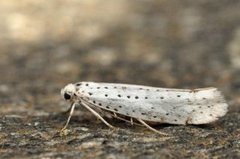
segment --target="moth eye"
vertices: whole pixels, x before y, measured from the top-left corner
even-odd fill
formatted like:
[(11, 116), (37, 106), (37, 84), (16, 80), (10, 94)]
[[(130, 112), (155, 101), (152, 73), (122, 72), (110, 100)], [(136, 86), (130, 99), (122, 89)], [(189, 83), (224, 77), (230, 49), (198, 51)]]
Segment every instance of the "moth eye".
[(71, 97), (72, 96), (67, 93), (64, 93), (64, 98), (65, 100), (69, 100)]

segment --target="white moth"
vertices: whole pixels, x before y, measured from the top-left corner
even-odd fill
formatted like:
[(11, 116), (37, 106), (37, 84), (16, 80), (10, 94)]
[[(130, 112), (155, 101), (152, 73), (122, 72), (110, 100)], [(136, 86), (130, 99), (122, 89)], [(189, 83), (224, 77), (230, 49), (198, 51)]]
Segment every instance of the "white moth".
[(139, 85), (122, 84), (112, 83), (79, 82), (74, 84), (69, 84), (62, 89), (61, 93), (64, 99), (71, 102), (70, 114), (67, 122), (63, 130), (67, 127), (74, 110), (75, 105), (79, 104), (85, 107), (101, 120), (107, 125), (113, 129), (113, 126), (103, 119), (99, 110), (110, 113), (115, 117), (127, 121), (124, 117), (129, 117), (132, 124), (134, 119), (150, 129), (161, 134), (165, 134), (158, 131), (147, 124), (146, 122), (153, 122), (185, 125), (186, 124), (206, 124), (215, 121), (226, 114), (228, 106), (220, 92), (216, 88), (210, 87), (212, 88), (192, 89), (194, 90), (186, 89), (176, 89), (152, 87)]

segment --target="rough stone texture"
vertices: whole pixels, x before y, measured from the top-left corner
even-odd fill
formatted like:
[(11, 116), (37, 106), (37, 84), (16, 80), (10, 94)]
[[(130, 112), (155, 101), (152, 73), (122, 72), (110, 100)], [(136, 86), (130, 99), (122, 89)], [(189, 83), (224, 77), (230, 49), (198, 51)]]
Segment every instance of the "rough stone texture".
[[(67, 0), (36, 1), (32, 0), (9, 0), (0, 2), (0, 108), (0, 158), (106, 158), (110, 159), (143, 158), (240, 158), (240, 20), (240, 1), (234, 0), (184, 0), (180, 1), (176, 0), (167, 1), (163, 0), (135, 0), (131, 1), (123, 0)], [(71, 121), (69, 128), (70, 132), (65, 136), (59, 136), (57, 132), (66, 121), (67, 115), (63, 113), (68, 107), (59, 94), (60, 90), (65, 84), (82, 80), (130, 83), (166, 87), (191, 88), (213, 86), (218, 87), (226, 97), (229, 104), (229, 113), (216, 123), (199, 126), (188, 126), (160, 125), (155, 128), (169, 134), (169, 137), (163, 137), (147, 130), (143, 127), (133, 126), (117, 120), (109, 121), (120, 130), (111, 130), (85, 110), (79, 107)]]

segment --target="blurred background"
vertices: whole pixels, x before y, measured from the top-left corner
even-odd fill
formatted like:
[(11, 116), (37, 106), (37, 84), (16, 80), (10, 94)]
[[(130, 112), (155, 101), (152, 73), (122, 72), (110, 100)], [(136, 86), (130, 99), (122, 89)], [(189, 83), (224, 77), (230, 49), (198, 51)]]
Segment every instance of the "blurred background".
[(61, 98), (59, 90), (68, 83), (82, 81), (94, 81), (127, 83), (147, 85), (162, 87), (191, 88), (206, 87), (210, 86), (217, 87), (222, 91), (230, 105), (230, 112), (239, 112), (240, 96), (240, 6), (240, 1), (236, 0), (181, 0), (113, 0), (53, 0), (49, 1), (39, 0), (23, 0), (19, 1), (13, 0), (0, 1), (0, 110), (0, 114), (18, 114), (39, 115), (66, 110), (66, 104)]
[[(139, 159), (154, 158), (239, 158), (240, 136), (240, 0), (78, 0), (0, 0), (0, 158), (99, 158), (116, 159), (135, 158)], [(186, 88), (217, 87), (222, 91), (229, 105), (229, 113), (215, 123), (198, 126), (178, 126), (161, 124), (155, 127), (159, 130), (169, 134), (169, 137), (160, 136), (140, 126), (133, 126), (117, 120), (111, 120), (110, 123), (120, 129), (113, 131), (97, 120), (92, 114), (80, 107), (81, 111), (75, 111), (68, 128), (70, 133), (64, 137), (56, 135), (66, 121), (68, 115), (63, 113), (70, 105), (61, 98), (60, 91), (66, 84), (80, 81), (88, 81), (128, 83), (173, 88)]]

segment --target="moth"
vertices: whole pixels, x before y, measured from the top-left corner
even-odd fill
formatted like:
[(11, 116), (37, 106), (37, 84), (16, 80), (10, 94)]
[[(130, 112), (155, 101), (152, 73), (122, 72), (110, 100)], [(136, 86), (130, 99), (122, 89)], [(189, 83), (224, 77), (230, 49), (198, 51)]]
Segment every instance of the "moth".
[(189, 124), (205, 124), (216, 121), (218, 118), (223, 116), (227, 113), (228, 105), (220, 91), (216, 88), (210, 87), (211, 88), (191, 89), (181, 89), (161, 88), (148, 86), (125, 84), (109, 83), (83, 82), (79, 82), (74, 84), (68, 84), (61, 90), (61, 94), (65, 100), (71, 102), (70, 114), (66, 123), (62, 130), (66, 129), (77, 104), (81, 105), (89, 110), (94, 115), (109, 127), (114, 128), (111, 124), (106, 121), (102, 116), (102, 112), (107, 113), (116, 118), (129, 122), (133, 124), (135, 119), (136, 123), (141, 124), (153, 131), (163, 135), (167, 135), (159, 131), (149, 125), (148, 122), (160, 123), (164, 123), (184, 125)]

